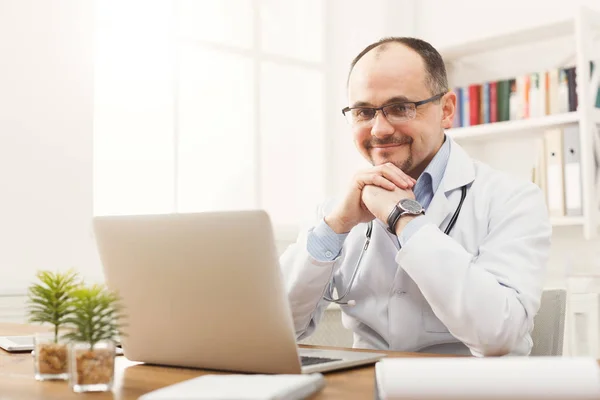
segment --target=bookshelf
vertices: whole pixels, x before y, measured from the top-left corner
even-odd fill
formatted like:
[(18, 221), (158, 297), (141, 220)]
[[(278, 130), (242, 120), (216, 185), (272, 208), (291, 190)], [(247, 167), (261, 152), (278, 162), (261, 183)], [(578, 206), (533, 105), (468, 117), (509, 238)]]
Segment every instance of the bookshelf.
[[(446, 131), (454, 139), (462, 143), (467, 141), (476, 140), (489, 140), (505, 138), (516, 136), (523, 137), (523, 135), (539, 135), (546, 129), (568, 125), (574, 123), (578, 123), (582, 118), (582, 113), (578, 111), (526, 119), (500, 122), (478, 125), (461, 128), (453, 128)], [(595, 124), (600, 124), (600, 109), (595, 109), (591, 111), (591, 117)]]
[(551, 218), (552, 226), (582, 226), (584, 239), (598, 238), (598, 228), (600, 224), (600, 203), (599, 188), (596, 182), (596, 171), (595, 158), (600, 159), (600, 144), (598, 136), (600, 121), (600, 109), (594, 106), (596, 91), (592, 92), (592, 87), (597, 87), (600, 80), (600, 68), (596, 68), (591, 75), (590, 60), (600, 67), (600, 56), (594, 52), (594, 38), (600, 38), (600, 14), (583, 6), (572, 17), (549, 24), (490, 37), (486, 37), (440, 50), (450, 72), (456, 67), (460, 70), (464, 61), (479, 56), (520, 46), (536, 46), (538, 42), (552, 40), (567, 37), (574, 53), (574, 64), (577, 69), (576, 84), (578, 103), (576, 111), (462, 127), (449, 128), (446, 133), (462, 145), (485, 146), (501, 140), (514, 142), (515, 146), (521, 141), (541, 137), (546, 130), (574, 124), (579, 124), (580, 139), (582, 204), (583, 217), (559, 217)]

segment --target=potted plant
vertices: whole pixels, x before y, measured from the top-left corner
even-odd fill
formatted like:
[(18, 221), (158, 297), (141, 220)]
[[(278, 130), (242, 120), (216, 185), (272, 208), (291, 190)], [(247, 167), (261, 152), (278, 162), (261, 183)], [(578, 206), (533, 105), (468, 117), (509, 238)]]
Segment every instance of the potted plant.
[(67, 346), (61, 335), (67, 319), (72, 310), (72, 304), (71, 293), (80, 286), (81, 283), (76, 271), (70, 270), (64, 273), (47, 271), (39, 271), (36, 275), (37, 281), (28, 288), (28, 321), (32, 323), (48, 324), (53, 326), (53, 331), (48, 333), (39, 333), (34, 336), (34, 359), (35, 379), (40, 380), (50, 380), (55, 379), (64, 380), (68, 378)]
[(70, 385), (75, 392), (100, 391), (108, 391), (112, 389), (114, 373), (114, 364), (117, 338), (123, 335), (121, 321), (123, 317), (119, 296), (102, 285), (94, 285), (80, 288), (72, 292), (73, 302), (72, 312), (67, 319), (67, 325), (73, 329), (64, 336), (70, 341), (69, 348)]

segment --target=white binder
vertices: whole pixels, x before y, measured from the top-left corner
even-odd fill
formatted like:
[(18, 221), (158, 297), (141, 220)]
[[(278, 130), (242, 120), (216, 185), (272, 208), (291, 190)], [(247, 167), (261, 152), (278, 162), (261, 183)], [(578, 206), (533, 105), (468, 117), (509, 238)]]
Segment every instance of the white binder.
[(545, 132), (546, 167), (547, 175), (546, 183), (548, 207), (550, 216), (555, 217), (560, 217), (565, 215), (564, 175), (563, 164), (563, 133), (561, 129), (557, 128)]
[(582, 216), (582, 196), (581, 173), (580, 146), (580, 137), (578, 125), (571, 125), (563, 129), (563, 150), (564, 172), (565, 198), (565, 207), (567, 216)]

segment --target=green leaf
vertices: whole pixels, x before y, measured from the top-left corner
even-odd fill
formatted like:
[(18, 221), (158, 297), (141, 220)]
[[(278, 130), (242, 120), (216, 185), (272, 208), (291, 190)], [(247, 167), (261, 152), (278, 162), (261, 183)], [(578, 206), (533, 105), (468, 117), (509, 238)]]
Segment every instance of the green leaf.
[[(56, 333), (64, 323), (64, 320), (72, 310), (72, 302), (71, 293), (76, 289), (81, 286), (81, 281), (75, 270), (70, 270), (65, 272), (39, 271), (36, 275), (36, 281), (28, 289), (28, 297), (27, 304), (28, 320), (31, 322), (54, 325)], [(55, 335), (55, 340), (59, 339)]]
[(69, 340), (81, 341), (89, 343), (92, 347), (101, 340), (114, 340), (119, 336), (123, 336), (121, 320), (125, 318), (119, 296), (115, 293), (110, 291), (103, 285), (94, 285), (86, 287), (82, 287), (72, 292), (71, 296), (73, 300), (71, 313), (64, 321), (66, 326), (75, 329), (65, 337)]

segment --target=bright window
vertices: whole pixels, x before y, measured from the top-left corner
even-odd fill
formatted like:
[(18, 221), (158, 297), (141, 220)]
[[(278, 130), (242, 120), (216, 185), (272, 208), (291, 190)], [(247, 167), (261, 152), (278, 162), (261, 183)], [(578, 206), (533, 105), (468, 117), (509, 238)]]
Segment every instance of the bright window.
[(277, 225), (296, 225), (303, 209), (322, 200), (324, 193), (325, 167), (324, 162), (324, 66), (323, 1), (317, 0), (292, 2), (271, 0), (104, 0), (96, 2), (94, 155), (95, 159), (95, 214), (133, 214), (265, 208)]

